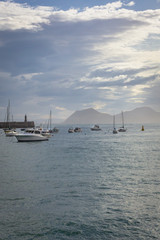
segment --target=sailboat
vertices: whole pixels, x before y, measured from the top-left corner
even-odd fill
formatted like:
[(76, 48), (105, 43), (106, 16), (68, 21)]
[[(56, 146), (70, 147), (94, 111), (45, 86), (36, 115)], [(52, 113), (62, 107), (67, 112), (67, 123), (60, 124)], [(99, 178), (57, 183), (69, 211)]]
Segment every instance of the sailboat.
[[(17, 135), (17, 131), (16, 133), (15, 129), (11, 129), (10, 114), (10, 101), (9, 99), (7, 108), (7, 112), (6, 115), (7, 113), (6, 119), (7, 117), (6, 122), (6, 127), (3, 129), (7, 137), (8, 136), (13, 136)], [(12, 123), (13, 121), (13, 114), (12, 116)]]
[(117, 134), (119, 132), (116, 130), (115, 123), (115, 116), (113, 116), (113, 134)]
[(121, 114), (122, 114), (122, 127), (121, 127), (117, 130), (120, 132), (126, 132), (127, 130), (128, 129), (124, 127), (124, 119), (123, 110)]
[(52, 129), (52, 113), (50, 109), (49, 125), (49, 129), (50, 127), (49, 132), (52, 133), (58, 133), (59, 131), (59, 129), (55, 127)]
[(6, 118), (6, 125), (4, 130), (9, 130), (10, 128), (10, 101), (9, 99), (8, 103), (6, 115), (7, 115)]
[(10, 129), (11, 130), (7, 129), (9, 130), (5, 130), (5, 135), (8, 137), (16, 136), (18, 133), (17, 131), (13, 129), (14, 130)]

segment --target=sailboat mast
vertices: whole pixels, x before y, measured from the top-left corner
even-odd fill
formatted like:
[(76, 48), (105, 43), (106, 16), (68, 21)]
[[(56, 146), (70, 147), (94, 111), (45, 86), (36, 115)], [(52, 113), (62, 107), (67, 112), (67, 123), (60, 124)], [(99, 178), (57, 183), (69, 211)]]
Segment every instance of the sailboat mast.
[(50, 129), (51, 131), (52, 119), (52, 113), (50, 109)]
[(8, 101), (7, 112), (7, 127), (10, 128), (10, 100)]
[(11, 121), (10, 120), (10, 100), (9, 100), (7, 108), (7, 122)]
[(122, 113), (122, 126), (124, 129), (124, 121), (123, 110)]
[(113, 116), (113, 128), (115, 128), (115, 116)]

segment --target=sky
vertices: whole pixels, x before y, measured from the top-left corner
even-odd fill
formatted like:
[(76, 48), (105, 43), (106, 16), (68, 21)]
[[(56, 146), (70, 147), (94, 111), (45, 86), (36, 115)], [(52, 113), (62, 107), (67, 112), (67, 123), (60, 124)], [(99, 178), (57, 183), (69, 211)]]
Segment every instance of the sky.
[(13, 119), (17, 121), (24, 119), (24, 115), (27, 114), (29, 120), (40, 122), (48, 121), (50, 109), (52, 113), (53, 122), (61, 122), (71, 115), (75, 111), (93, 107), (96, 111), (112, 114), (117, 114), (123, 111), (133, 110), (134, 108), (146, 106), (150, 107), (160, 112), (160, 0), (136, 0), (134, 1), (126, 0), (115, 1), (107, 0), (22, 0), (4, 1), (0, 0), (0, 121), (4, 121), (8, 102), (10, 100)]

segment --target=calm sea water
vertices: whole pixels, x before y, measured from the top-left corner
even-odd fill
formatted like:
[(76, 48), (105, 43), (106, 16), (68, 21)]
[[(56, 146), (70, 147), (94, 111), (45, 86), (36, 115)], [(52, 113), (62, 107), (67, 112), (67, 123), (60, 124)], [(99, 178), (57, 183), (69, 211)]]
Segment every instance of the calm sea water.
[(15, 137), (6, 137), (1, 130), (0, 135), (0, 240), (69, 240), (86, 239), (99, 240), (103, 239), (115, 240), (119, 239), (126, 240), (141, 240), (160, 239), (160, 125), (146, 125), (144, 133), (140, 131), (141, 125), (128, 125), (128, 131), (125, 133), (120, 133), (113, 135), (111, 130), (112, 126), (106, 125), (101, 132), (91, 132), (89, 126), (82, 126), (83, 133), (69, 134), (67, 131), (70, 126), (59, 126), (60, 132), (56, 134), (46, 142), (30, 143), (18, 143)]

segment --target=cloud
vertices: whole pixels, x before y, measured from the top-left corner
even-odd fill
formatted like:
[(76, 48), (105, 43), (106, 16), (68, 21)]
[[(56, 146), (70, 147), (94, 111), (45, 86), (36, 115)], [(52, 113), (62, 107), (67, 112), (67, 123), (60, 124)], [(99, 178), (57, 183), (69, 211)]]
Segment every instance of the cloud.
[(135, 2), (133, 1), (129, 2), (128, 4), (124, 4), (125, 6), (129, 6), (130, 7), (135, 5)]
[(160, 73), (160, 47), (159, 43), (160, 35), (160, 10), (134, 11), (127, 8), (135, 5), (133, 1), (127, 3), (119, 1), (100, 6), (88, 7), (84, 9), (70, 9), (66, 11), (48, 7), (33, 7), (8, 1), (6, 2), (0, 2), (0, 14), (1, 18), (0, 25), (0, 52), (1, 60), (0, 70), (1, 100), (4, 105), (4, 99), (12, 97), (16, 105), (21, 98), (21, 104), (31, 113), (41, 112), (46, 116), (52, 107), (57, 115), (61, 117), (77, 109), (81, 109), (85, 106), (93, 106), (106, 112), (113, 108), (118, 110), (120, 104), (125, 109), (135, 106), (139, 103), (148, 104), (156, 103), (150, 96), (152, 91), (155, 92), (155, 86), (160, 87), (156, 82)]
[(66, 22), (66, 21), (70, 22), (89, 21), (97, 19), (103, 19), (122, 18), (129, 14), (128, 10), (123, 9), (122, 6), (133, 6), (134, 2), (132, 1), (127, 4), (123, 4), (120, 0), (112, 3), (107, 3), (106, 5), (98, 6), (91, 7), (91, 8), (87, 7), (83, 10), (73, 9), (73, 8), (66, 11), (62, 10), (58, 10), (52, 7), (40, 6), (36, 7), (32, 7), (26, 4), (21, 4), (9, 1), (5, 2), (0, 2), (0, 16), (1, 14), (0, 29), (3, 30), (16, 30), (21, 29), (32, 30), (37, 31), (42, 29), (44, 23), (48, 25), (51, 21), (56, 22)]
[(0, 17), (1, 15), (0, 28), (2, 30), (15, 30), (22, 29), (33, 30), (37, 30), (41, 29), (41, 24), (49, 24), (49, 17), (52, 13), (53, 9), (52, 7), (34, 7), (36, 8), (31, 7), (26, 4), (21, 4), (10, 1), (5, 1), (7, 2), (0, 2)]

